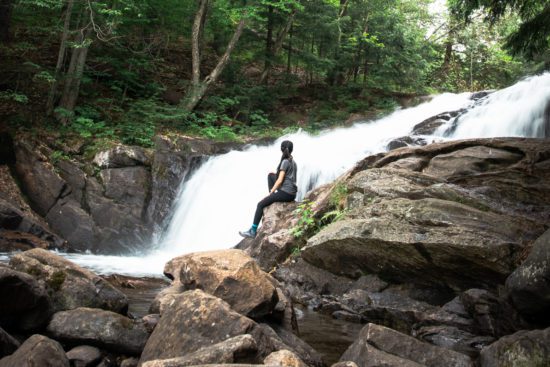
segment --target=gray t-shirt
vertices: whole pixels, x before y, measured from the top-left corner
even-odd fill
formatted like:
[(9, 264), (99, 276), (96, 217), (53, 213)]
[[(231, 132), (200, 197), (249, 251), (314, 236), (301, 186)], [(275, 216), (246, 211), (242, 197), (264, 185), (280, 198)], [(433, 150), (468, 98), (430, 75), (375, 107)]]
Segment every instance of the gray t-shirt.
[(285, 175), (284, 180), (280, 188), (280, 190), (292, 195), (296, 195), (297, 193), (296, 176), (297, 178), (297, 166), (294, 160), (289, 161), (288, 159), (284, 159), (281, 164), (280, 169), (281, 171), (285, 171)]

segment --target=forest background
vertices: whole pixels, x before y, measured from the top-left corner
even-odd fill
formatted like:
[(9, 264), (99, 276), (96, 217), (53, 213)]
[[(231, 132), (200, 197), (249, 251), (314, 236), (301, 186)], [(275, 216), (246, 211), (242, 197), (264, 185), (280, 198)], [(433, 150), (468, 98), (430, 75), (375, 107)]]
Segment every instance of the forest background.
[(154, 134), (174, 132), (222, 140), (240, 140), (276, 136), (301, 128), (316, 131), (364, 117), (372, 118), (431, 93), (485, 90), (508, 86), (523, 76), (550, 69), (550, 3), (545, 0), (449, 0), (448, 4), (437, 0), (58, 0), (0, 0), (0, 130), (50, 131), (60, 140), (72, 137), (88, 140), (90, 152), (118, 142), (149, 147), (153, 145)]

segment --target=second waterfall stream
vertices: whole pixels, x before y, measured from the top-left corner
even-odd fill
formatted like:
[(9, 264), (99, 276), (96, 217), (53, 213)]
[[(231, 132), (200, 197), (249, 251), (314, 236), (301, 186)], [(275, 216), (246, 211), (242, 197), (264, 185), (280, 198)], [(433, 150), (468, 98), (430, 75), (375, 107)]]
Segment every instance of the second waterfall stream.
[(468, 93), (439, 95), (418, 106), (396, 111), (380, 120), (359, 122), (349, 127), (328, 130), (316, 135), (300, 132), (282, 137), (269, 146), (250, 146), (245, 149), (210, 158), (180, 187), (171, 218), (164, 233), (159, 233), (149, 252), (132, 256), (67, 255), (71, 260), (102, 273), (115, 273), (135, 275), (161, 275), (166, 260), (190, 252), (229, 248), (234, 246), (240, 241), (239, 230), (247, 229), (251, 224), (256, 203), (268, 194), (266, 178), (267, 173), (275, 170), (280, 158), (280, 142), (285, 139), (293, 141), (294, 145), (293, 155), (298, 165), (298, 195), (297, 200), (301, 200), (307, 191), (333, 180), (354, 166), (356, 162), (369, 155), (385, 151), (388, 143), (393, 139), (410, 135), (414, 126), (428, 118), (444, 112), (469, 109), (456, 120), (451, 120), (430, 136), (422, 136), (428, 143), (452, 139), (513, 136), (540, 137), (548, 136), (548, 115), (550, 111), (550, 73), (525, 79), (510, 87), (493, 93), (481, 100), (474, 102)]

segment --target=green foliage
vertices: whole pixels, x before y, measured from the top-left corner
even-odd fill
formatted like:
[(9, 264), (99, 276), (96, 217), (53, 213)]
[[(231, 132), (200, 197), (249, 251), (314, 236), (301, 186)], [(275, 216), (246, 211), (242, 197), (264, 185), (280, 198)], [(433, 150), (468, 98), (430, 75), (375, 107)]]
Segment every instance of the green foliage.
[(27, 104), (28, 102), (28, 98), (26, 95), (16, 92), (9, 90), (5, 91), (0, 91), (0, 100), (5, 100), (12, 101), (23, 104)]
[(64, 152), (59, 150), (55, 150), (51, 153), (50, 158), (51, 160), (54, 164), (62, 160), (70, 160), (70, 157)]
[(317, 231), (318, 227), (313, 208), (314, 203), (309, 201), (303, 201), (297, 208), (294, 212), (298, 219), (296, 226), (292, 228), (291, 233), (294, 237), (299, 238), (307, 237), (311, 235)]

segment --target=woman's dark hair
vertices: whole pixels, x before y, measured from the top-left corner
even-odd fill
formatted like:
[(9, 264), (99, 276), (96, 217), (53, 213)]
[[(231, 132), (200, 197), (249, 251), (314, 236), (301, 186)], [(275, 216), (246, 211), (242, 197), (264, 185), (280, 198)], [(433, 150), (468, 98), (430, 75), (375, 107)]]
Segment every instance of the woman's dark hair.
[(280, 162), (277, 169), (277, 174), (279, 171), (282, 163), (284, 159), (286, 159), (290, 161), (292, 161), (292, 156), (291, 154), (293, 150), (293, 144), (290, 140), (286, 140), (281, 143), (281, 147), (282, 155)]

